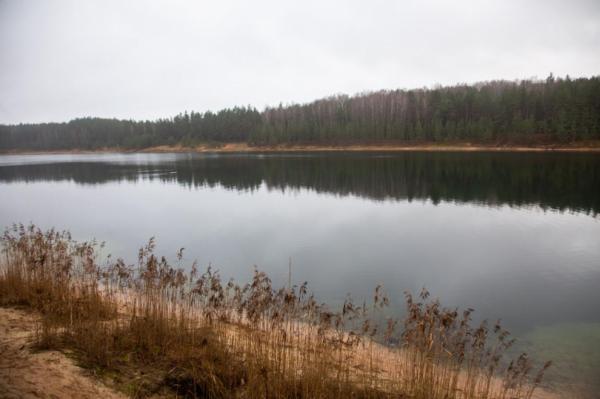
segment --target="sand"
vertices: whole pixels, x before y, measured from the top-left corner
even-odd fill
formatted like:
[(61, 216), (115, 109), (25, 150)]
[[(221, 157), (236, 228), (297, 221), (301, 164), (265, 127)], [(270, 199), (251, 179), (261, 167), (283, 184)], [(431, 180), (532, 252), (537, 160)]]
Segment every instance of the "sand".
[(36, 315), (21, 310), (0, 307), (0, 398), (6, 399), (15, 398), (103, 398), (110, 399), (125, 398), (125, 396), (114, 391), (102, 384), (82, 368), (76, 366), (73, 361), (64, 354), (56, 351), (45, 351), (37, 352), (32, 349), (32, 335), (35, 331)]
[(156, 146), (136, 150), (113, 148), (105, 148), (94, 150), (81, 150), (77, 149), (65, 150), (39, 151), (15, 150), (0, 152), (0, 155), (51, 154), (87, 154), (110, 153), (282, 153), (305, 152), (411, 152), (415, 151), (430, 152), (438, 152), (442, 151), (451, 152), (589, 152), (600, 153), (600, 142), (586, 142), (567, 144), (521, 146), (517, 145), (485, 145), (470, 143), (424, 143), (365, 145), (285, 145), (251, 146), (243, 142), (237, 143), (227, 143), (220, 145), (199, 145), (191, 147), (185, 147), (180, 145), (170, 146)]
[[(35, 351), (32, 347), (32, 339), (39, 316), (24, 310), (0, 307), (0, 399), (23, 398), (100, 398), (115, 399), (126, 398), (126, 396), (106, 386), (87, 371), (75, 365), (74, 361), (61, 352), (53, 351)], [(376, 344), (373, 353), (378, 364), (384, 365), (383, 372), (391, 376), (396, 374), (396, 370), (389, 369), (385, 367), (396, 363), (397, 359), (390, 359), (396, 354), (381, 346)], [(560, 399), (564, 395), (539, 388), (534, 393), (533, 399)], [(230, 329), (227, 333), (235, 335), (236, 329)], [(360, 350), (356, 357), (361, 358)], [(495, 381), (500, 384), (500, 379)]]

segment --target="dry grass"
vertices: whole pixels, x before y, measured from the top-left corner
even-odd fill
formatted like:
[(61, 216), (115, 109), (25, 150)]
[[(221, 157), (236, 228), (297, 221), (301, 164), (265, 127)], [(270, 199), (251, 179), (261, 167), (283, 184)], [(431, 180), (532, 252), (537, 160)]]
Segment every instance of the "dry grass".
[(503, 355), (513, 342), (499, 323), (472, 325), (471, 312), (444, 308), (424, 290), (417, 299), (406, 293), (407, 315), (403, 320), (388, 319), (382, 326), (374, 322), (389, 302), (381, 286), (376, 288), (371, 303), (356, 304), (348, 297), (340, 311), (333, 311), (323, 304), (318, 304), (305, 285), (275, 289), (267, 275), (256, 270), (251, 282), (242, 286), (230, 281), (225, 283), (211, 267), (200, 275), (195, 264), (186, 272), (155, 256), (153, 239), (140, 250), (137, 265), (128, 265), (120, 259), (98, 264), (96, 243), (76, 243), (66, 232), (42, 231), (34, 227), (14, 226), (2, 238), (4, 252), (0, 270), (0, 301), (5, 304), (20, 304), (39, 310), (43, 315), (37, 338), (40, 347), (73, 349), (83, 364), (111, 377), (130, 396), (143, 397), (158, 393), (175, 396), (218, 398), (485, 398), (496, 399), (531, 398), (549, 363), (536, 372), (525, 354), (510, 362), (503, 362)]

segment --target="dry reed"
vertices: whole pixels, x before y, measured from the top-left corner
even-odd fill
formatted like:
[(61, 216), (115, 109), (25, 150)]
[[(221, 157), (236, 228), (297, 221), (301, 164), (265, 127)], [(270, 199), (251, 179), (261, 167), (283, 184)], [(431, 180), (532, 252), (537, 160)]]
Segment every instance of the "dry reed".
[[(486, 321), (473, 327), (470, 310), (445, 309), (424, 290), (417, 298), (406, 292), (407, 313), (403, 320), (389, 319), (383, 324), (374, 321), (389, 301), (381, 286), (376, 287), (371, 303), (356, 304), (348, 297), (339, 312), (317, 302), (305, 284), (276, 289), (267, 275), (257, 270), (249, 284), (239, 285), (233, 281), (223, 282), (218, 272), (209, 267), (202, 275), (194, 262), (187, 273), (154, 254), (155, 244), (153, 238), (139, 252), (137, 265), (128, 265), (121, 259), (99, 263), (97, 256), (99, 246), (96, 242), (76, 243), (67, 232), (42, 231), (34, 226), (16, 225), (6, 231), (2, 239), (4, 255), (0, 267), (0, 303), (28, 306), (43, 314), (37, 336), (40, 347), (71, 348), (84, 365), (102, 372), (132, 397), (143, 397), (158, 393), (176, 396), (218, 398), (427, 398), (486, 399), (531, 398), (550, 362), (534, 374), (532, 363), (525, 354), (510, 362), (503, 362), (504, 354), (514, 342), (498, 322), (490, 327)], [(182, 249), (177, 255), (178, 263), (182, 260)]]

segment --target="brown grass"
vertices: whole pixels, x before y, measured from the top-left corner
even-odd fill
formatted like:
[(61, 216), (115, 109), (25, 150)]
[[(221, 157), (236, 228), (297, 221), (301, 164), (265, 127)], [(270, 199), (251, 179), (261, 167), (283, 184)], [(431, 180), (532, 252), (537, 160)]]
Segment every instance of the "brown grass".
[(381, 325), (375, 322), (389, 302), (381, 286), (376, 287), (371, 303), (355, 304), (349, 297), (338, 312), (318, 303), (305, 285), (275, 289), (267, 275), (256, 270), (252, 281), (244, 285), (222, 281), (219, 273), (209, 268), (201, 275), (194, 263), (187, 272), (171, 266), (166, 259), (155, 256), (153, 239), (140, 250), (137, 265), (128, 265), (122, 260), (97, 262), (97, 243), (76, 243), (66, 232), (42, 231), (34, 227), (15, 226), (3, 236), (4, 254), (0, 270), (0, 301), (4, 304), (27, 305), (43, 314), (37, 335), (38, 346), (42, 348), (71, 348), (83, 364), (112, 379), (133, 398), (157, 394), (191, 397), (226, 398), (479, 398), (532, 398), (549, 364), (536, 371), (525, 353), (512, 361), (503, 360), (506, 351), (513, 343), (508, 332), (497, 323), (473, 325), (470, 310), (445, 309), (424, 290), (417, 298), (406, 293), (407, 316), (403, 320), (389, 319)]

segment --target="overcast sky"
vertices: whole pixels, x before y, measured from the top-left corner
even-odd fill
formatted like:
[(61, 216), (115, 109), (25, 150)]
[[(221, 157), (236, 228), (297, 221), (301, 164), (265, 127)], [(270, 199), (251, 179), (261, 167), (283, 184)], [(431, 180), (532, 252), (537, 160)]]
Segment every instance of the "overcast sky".
[(94, 116), (143, 119), (171, 116), (185, 110), (204, 111), (249, 104), (259, 108), (280, 103), (304, 102), (336, 93), (353, 93), (380, 89), (409, 88), (495, 79), (542, 78), (552, 72), (556, 75), (587, 76), (600, 74), (600, 0), (540, 1), (506, 0), (448, 1), (308, 0), (288, 2), (282, 0), (200, 1), (115, 0), (87, 1), (66, 1), (0, 0), (0, 123), (63, 121), (82, 116)]

